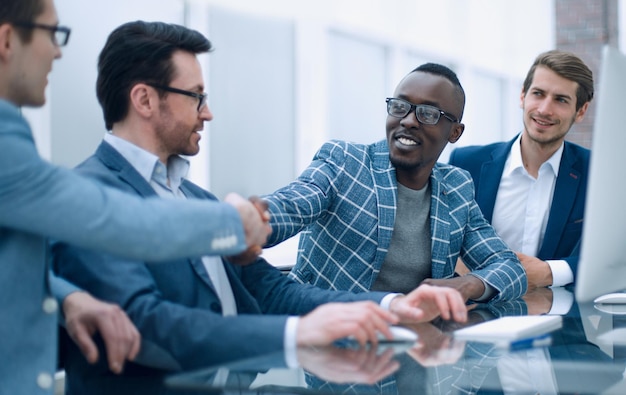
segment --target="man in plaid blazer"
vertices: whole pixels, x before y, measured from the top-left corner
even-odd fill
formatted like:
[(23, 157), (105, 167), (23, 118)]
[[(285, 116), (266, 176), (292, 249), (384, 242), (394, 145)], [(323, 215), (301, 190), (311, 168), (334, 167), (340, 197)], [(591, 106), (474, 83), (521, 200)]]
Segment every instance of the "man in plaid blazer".
[[(336, 141), (325, 143), (318, 152), (309, 167), (294, 181), (265, 198), (269, 204), (273, 231), (268, 242), (268, 246), (277, 244), (301, 232), (298, 260), (290, 275), (301, 282), (314, 284), (324, 288), (350, 290), (356, 292), (375, 290), (406, 292), (423, 282), (456, 287), (467, 300), (484, 301), (512, 300), (523, 295), (527, 288), (526, 274), (517, 257), (498, 236), (484, 217), (474, 199), (474, 187), (470, 175), (457, 167), (436, 163), (445, 145), (458, 141), (464, 129), (461, 119), (465, 100), (464, 92), (454, 72), (442, 65), (427, 63), (410, 72), (399, 84), (392, 98), (387, 98), (386, 140), (367, 145)], [(455, 264), (460, 255), (472, 272), (463, 276), (455, 276)]]

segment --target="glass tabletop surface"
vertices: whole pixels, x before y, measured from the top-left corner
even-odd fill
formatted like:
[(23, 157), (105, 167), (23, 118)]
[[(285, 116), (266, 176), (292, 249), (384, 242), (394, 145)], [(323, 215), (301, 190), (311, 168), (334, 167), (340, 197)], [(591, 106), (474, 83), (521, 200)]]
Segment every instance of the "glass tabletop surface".
[(333, 347), (297, 349), (299, 367), (287, 368), (283, 353), (262, 355), (193, 371), (167, 375), (163, 382), (163, 390), (173, 394), (191, 393), (318, 394), (586, 394), (626, 394), (626, 383), (624, 376), (626, 365), (626, 316), (620, 309), (607, 311), (606, 306), (572, 302), (562, 317), (562, 327), (550, 331), (537, 342), (528, 342), (515, 347), (500, 341), (466, 341), (455, 338), (453, 332), (460, 328), (507, 316), (547, 314), (555, 302), (553, 290), (546, 288), (516, 301), (498, 304), (479, 304), (470, 310), (468, 323), (462, 324), (440, 321), (410, 326), (418, 335), (416, 342), (384, 342), (375, 347), (361, 347), (350, 341), (338, 342)]

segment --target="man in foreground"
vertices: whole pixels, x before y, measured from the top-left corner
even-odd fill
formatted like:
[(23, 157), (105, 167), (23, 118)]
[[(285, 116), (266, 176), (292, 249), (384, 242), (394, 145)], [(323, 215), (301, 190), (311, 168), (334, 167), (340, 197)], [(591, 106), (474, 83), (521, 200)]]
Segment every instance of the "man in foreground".
[(157, 199), (139, 199), (101, 185), (41, 159), (37, 151), (29, 125), (19, 112), (22, 106), (40, 107), (45, 101), (44, 92), (53, 61), (61, 57), (60, 47), (68, 42), (70, 30), (58, 25), (58, 17), (52, 0), (0, 0), (0, 180), (0, 303), (4, 317), (0, 322), (0, 353), (5, 359), (0, 365), (0, 382), (5, 393), (52, 394), (57, 360), (57, 326), (61, 312), (69, 332), (91, 361), (99, 357), (90, 338), (97, 331), (105, 340), (111, 370), (120, 372), (125, 359), (134, 357), (138, 349), (139, 335), (121, 309), (98, 301), (61, 279), (48, 275), (48, 239), (61, 240), (134, 258), (160, 260), (200, 254), (234, 254), (263, 244), (270, 229), (253, 205), (234, 195), (232, 204), (209, 202), (170, 202)]

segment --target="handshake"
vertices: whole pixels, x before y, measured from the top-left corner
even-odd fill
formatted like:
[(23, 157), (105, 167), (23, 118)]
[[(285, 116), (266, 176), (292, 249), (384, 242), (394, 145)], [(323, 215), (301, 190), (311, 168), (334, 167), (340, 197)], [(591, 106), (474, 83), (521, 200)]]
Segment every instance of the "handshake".
[(263, 247), (272, 231), (269, 224), (270, 216), (267, 203), (255, 195), (247, 200), (236, 193), (230, 193), (225, 197), (224, 201), (237, 209), (241, 218), (245, 234), (247, 249), (241, 253), (237, 255), (226, 257), (229, 262), (239, 265), (246, 265), (252, 263), (261, 255)]

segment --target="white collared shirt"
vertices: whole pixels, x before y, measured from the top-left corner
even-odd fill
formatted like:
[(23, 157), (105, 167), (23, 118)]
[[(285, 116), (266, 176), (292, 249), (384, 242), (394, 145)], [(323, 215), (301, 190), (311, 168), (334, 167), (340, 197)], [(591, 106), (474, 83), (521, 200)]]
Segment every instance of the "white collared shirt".
[[(521, 154), (521, 133), (512, 146), (502, 174), (495, 202), (492, 224), (496, 231), (512, 250), (521, 252), (527, 255), (536, 256), (543, 241), (548, 220), (563, 150), (563, 145), (545, 162), (541, 165), (536, 179), (528, 173), (524, 167)], [(573, 281), (573, 272), (565, 260), (548, 260), (553, 276), (553, 286), (563, 286)]]

